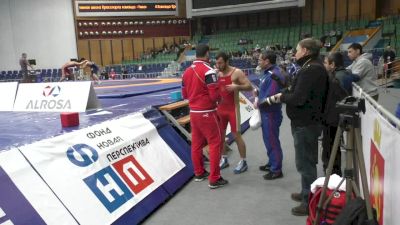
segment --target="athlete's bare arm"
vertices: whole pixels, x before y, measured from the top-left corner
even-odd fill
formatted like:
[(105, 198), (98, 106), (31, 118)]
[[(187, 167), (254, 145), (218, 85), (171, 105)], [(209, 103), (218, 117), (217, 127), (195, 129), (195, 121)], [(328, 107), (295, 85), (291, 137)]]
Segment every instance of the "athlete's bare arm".
[(233, 90), (242, 91), (251, 91), (253, 88), (251, 84), (251, 83), (242, 70), (238, 69), (236, 69), (232, 75), (232, 83), (231, 85), (227, 85), (226, 88), (229, 91), (235, 91)]
[(88, 66), (90, 66), (90, 61), (89, 60), (86, 60), (81, 62), (82, 64), (82, 66), (80, 67), (84, 68)]

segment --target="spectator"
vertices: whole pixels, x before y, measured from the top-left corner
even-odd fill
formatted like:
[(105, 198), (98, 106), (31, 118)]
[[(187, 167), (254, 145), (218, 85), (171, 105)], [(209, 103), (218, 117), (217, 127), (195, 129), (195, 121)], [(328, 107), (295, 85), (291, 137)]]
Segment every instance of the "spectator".
[(319, 41), (311, 38), (300, 40), (296, 49), (297, 51), (295, 57), (300, 68), (290, 87), (282, 93), (277, 94), (269, 98), (269, 101), (273, 103), (286, 103), (286, 112), (291, 121), (291, 127), (294, 140), (296, 168), (301, 175), (301, 193), (292, 193), (291, 197), (294, 201), (301, 202), (299, 206), (292, 208), (292, 214), (298, 216), (304, 216), (308, 215), (308, 199), (310, 191), (310, 185), (317, 179), (317, 170), (316, 165), (318, 162), (318, 138), (321, 133), (321, 127), (328, 83), (328, 74), (322, 63), (318, 60), (320, 49), (320, 45)]
[(374, 67), (371, 61), (366, 57), (370, 56), (366, 53), (363, 54), (362, 46), (358, 43), (352, 43), (348, 48), (348, 56), (353, 62), (347, 69), (351, 70), (353, 74), (359, 75), (360, 79), (357, 83), (361, 88), (373, 98), (378, 101), (379, 96), (377, 86), (374, 81), (378, 78), (375, 72)]
[(109, 73), (109, 77), (114, 80), (116, 79), (116, 71), (115, 73), (114, 68), (111, 68), (111, 71)]
[(23, 78), (22, 82), (25, 83), (31, 82), (33, 81), (29, 80), (28, 72), (28, 68), (29, 66), (32, 70), (33, 68), (29, 63), (27, 59), (27, 55), (26, 53), (22, 53), (21, 57), (19, 61), (20, 66), (21, 68), (21, 72), (23, 76)]
[(255, 104), (255, 107), (259, 107), (261, 114), (262, 124), (261, 122), (263, 139), (266, 149), (268, 157), (268, 160), (266, 164), (259, 167), (260, 170), (268, 173), (263, 176), (264, 179), (269, 180), (277, 179), (283, 177), (282, 168), (282, 163), (283, 157), (282, 150), (279, 138), (279, 129), (281, 125), (283, 117), (282, 115), (281, 104), (273, 104), (268, 100), (270, 96), (272, 96), (280, 92), (286, 82), (284, 77), (281, 73), (280, 69), (276, 64), (277, 56), (275, 52), (271, 51), (265, 51), (261, 53), (259, 60), (259, 66), (263, 72), (260, 78), (259, 89), (256, 93), (259, 93), (260, 105)]
[(261, 53), (261, 49), (259, 45), (256, 45), (256, 46), (252, 55), (252, 65), (255, 65), (253, 66), (257, 65), (258, 60)]
[[(347, 96), (351, 94), (352, 88), (351, 84), (357, 76), (350, 74), (352, 73), (344, 68), (344, 64), (343, 55), (339, 52), (334, 52), (325, 57), (324, 64), (325, 67), (329, 73), (330, 84), (327, 98), (325, 108), (325, 112), (323, 132), (323, 136), (322, 145), (323, 149), (321, 159), (322, 159), (324, 172), (326, 172), (331, 154), (335, 137), (339, 122), (339, 112), (336, 108), (336, 102), (343, 100)], [(337, 154), (334, 163), (332, 172), (342, 177), (341, 164), (341, 155), (340, 148), (338, 145)]]
[(127, 79), (128, 77), (128, 70), (126, 66), (123, 66), (122, 69), (122, 75), (123, 79)]
[(108, 73), (107, 74), (106, 70), (103, 69), (101, 73), (101, 79), (106, 80), (110, 79), (109, 78)]
[(137, 71), (140, 73), (143, 72), (143, 66), (144, 65), (140, 64), (139, 63)]
[(390, 77), (392, 66), (391, 62), (393, 62), (394, 61), (396, 56), (394, 50), (390, 47), (392, 46), (387, 46), (383, 54), (383, 60), (386, 65), (387, 63), (387, 76)]

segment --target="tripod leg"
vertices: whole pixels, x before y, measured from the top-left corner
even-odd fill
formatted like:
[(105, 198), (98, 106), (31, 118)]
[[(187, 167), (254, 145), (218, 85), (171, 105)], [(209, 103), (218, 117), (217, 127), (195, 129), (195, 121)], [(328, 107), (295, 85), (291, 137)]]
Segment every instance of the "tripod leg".
[(353, 177), (354, 172), (353, 167), (353, 154), (354, 148), (353, 150), (354, 142), (354, 129), (355, 128), (351, 127), (350, 128), (347, 132), (346, 151), (346, 165), (344, 174), (346, 178), (346, 202), (350, 201), (352, 197), (352, 189), (351, 180)]
[(370, 201), (370, 197), (368, 185), (367, 180), (366, 170), (364, 162), (364, 157), (362, 149), (362, 145), (361, 132), (359, 128), (355, 128), (355, 139), (357, 148), (355, 150), (357, 154), (358, 162), (360, 170), (361, 180), (363, 193), (366, 204), (367, 214), (369, 220), (373, 219), (372, 209)]
[(359, 176), (359, 172), (357, 172), (361, 170), (359, 170), (358, 161), (358, 155), (356, 151), (357, 147), (357, 144), (355, 140), (355, 129), (353, 129), (353, 152), (354, 150), (353, 159), (353, 166), (354, 170), (353, 179), (357, 186), (358, 187), (360, 187), (359, 180), (360, 182)]
[(318, 203), (316, 215), (316, 218), (314, 222), (314, 225), (319, 225), (320, 215), (321, 210), (323, 206), (323, 202), (325, 201), (326, 195), (326, 191), (330, 176), (332, 172), (334, 162), (335, 162), (336, 157), (340, 142), (341, 135), (343, 131), (341, 127), (339, 126), (336, 133), (329, 161), (328, 166), (326, 173), (326, 178), (325, 176), (324, 184), (322, 188), (322, 192)]
[(353, 190), (353, 194), (354, 193), (356, 197), (361, 197), (361, 194), (356, 183), (355, 183), (353, 179), (351, 182)]

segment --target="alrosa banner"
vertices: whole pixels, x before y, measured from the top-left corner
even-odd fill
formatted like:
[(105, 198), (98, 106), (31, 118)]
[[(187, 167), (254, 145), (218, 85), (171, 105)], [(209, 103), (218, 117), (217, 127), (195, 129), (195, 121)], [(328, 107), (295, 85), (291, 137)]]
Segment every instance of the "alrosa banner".
[(50, 83), (24, 83), (19, 85), (14, 107), (14, 111), (25, 111), (48, 112), (83, 112), (87, 109), (100, 107), (91, 82), (87, 81), (85, 82), (72, 82)]

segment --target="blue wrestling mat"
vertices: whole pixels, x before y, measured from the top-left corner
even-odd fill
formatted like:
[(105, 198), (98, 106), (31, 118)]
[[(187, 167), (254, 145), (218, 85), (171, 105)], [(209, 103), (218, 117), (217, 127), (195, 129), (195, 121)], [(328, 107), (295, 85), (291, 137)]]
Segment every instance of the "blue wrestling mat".
[(99, 99), (110, 98), (123, 98), (154, 93), (157, 92), (171, 90), (176, 89), (181, 87), (181, 79), (132, 79), (128, 80), (108, 80), (103, 82), (95, 87), (96, 92)]
[[(174, 100), (170, 98), (170, 93), (178, 90), (181, 86), (181, 79), (134, 79), (130, 80), (115, 80), (105, 81), (100, 84), (95, 86), (95, 91), (102, 106), (102, 109), (90, 110), (80, 114), (80, 125), (72, 128), (61, 128), (60, 113), (16, 112), (0, 112), (0, 125), (2, 133), (0, 137), (0, 150), (6, 150), (12, 147), (20, 146), (75, 130), (77, 130), (127, 114), (156, 106), (172, 103)], [(253, 75), (248, 77), (253, 83), (257, 82), (257, 77)], [(241, 128), (244, 132), (248, 127), (248, 124)], [(251, 99), (251, 93), (245, 93), (248, 98)]]
[(156, 106), (170, 103), (174, 101), (170, 98), (170, 93), (180, 88), (181, 80), (177, 79), (139, 80), (124, 80), (106, 81), (94, 87), (103, 108), (94, 110), (90, 110), (80, 114), (80, 125), (72, 128), (61, 128), (60, 113), (26, 112), (0, 112), (0, 125), (2, 133), (0, 137), (0, 150), (6, 150), (16, 146), (20, 146), (44, 139), (62, 134), (73, 130), (77, 130), (124, 115), (129, 113), (136, 112)]

